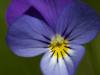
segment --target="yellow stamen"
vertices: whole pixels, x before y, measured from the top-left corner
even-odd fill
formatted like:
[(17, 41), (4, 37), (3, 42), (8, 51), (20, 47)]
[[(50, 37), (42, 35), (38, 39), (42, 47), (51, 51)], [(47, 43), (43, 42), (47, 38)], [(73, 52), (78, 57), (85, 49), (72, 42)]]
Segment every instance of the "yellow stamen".
[(52, 40), (49, 46), (50, 50), (53, 52), (53, 56), (58, 57), (56, 58), (60, 58), (64, 57), (69, 49), (67, 46), (68, 45), (68, 41), (64, 39), (64, 38), (57, 34)]

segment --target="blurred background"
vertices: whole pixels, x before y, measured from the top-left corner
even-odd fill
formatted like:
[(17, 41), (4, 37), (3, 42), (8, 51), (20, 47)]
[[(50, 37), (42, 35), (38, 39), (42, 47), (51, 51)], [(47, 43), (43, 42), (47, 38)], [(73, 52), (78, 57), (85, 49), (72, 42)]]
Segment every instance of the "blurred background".
[[(6, 43), (5, 39), (7, 30), (5, 19), (5, 13), (8, 6), (10, 2), (10, 0), (0, 0), (0, 75), (42, 75), (40, 68), (40, 64), (41, 56), (39, 56), (32, 58), (25, 58), (19, 57), (14, 55), (7, 46)], [(99, 34), (96, 39), (95, 39), (91, 42), (87, 44), (86, 44), (85, 48), (86, 46), (86, 51), (85, 55), (83, 59), (79, 65), (78, 69), (76, 73), (76, 75), (100, 75), (100, 34)], [(99, 15), (100, 13), (100, 0), (84, 0), (84, 2), (91, 6), (91, 8), (95, 9)]]

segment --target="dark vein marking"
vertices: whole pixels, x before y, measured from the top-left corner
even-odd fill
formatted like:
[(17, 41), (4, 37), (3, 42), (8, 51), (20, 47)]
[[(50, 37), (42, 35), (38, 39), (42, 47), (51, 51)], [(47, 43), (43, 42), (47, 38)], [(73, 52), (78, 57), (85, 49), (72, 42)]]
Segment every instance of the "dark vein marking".
[(49, 42), (37, 39), (33, 39), (41, 42), (42, 42), (46, 44), (51, 44)]
[(57, 64), (58, 62), (58, 57), (59, 59), (58, 51), (57, 53)]
[(55, 52), (54, 50), (51, 56), (52, 58), (53, 56), (55, 53)]
[(66, 54), (70, 57), (69, 53), (65, 50), (63, 49)]
[(67, 48), (69, 47), (65, 46), (63, 47)]
[(62, 34), (62, 36), (64, 36), (66, 31), (68, 28), (68, 24), (67, 24), (65, 29), (64, 30)]
[(46, 46), (42, 47), (36, 46), (38, 47), (32, 47), (35, 48), (47, 48), (49, 47), (44, 47)]
[(51, 49), (53, 50), (54, 49), (54, 45)]
[(64, 60), (64, 57), (62, 52), (61, 50), (61, 55)]
[(44, 35), (42, 35), (43, 37), (50, 41), (52, 40), (48, 37)]

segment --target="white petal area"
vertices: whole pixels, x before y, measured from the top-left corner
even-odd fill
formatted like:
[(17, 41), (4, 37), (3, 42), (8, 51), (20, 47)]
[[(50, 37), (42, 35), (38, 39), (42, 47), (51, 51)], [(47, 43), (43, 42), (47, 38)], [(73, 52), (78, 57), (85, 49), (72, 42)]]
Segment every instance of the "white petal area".
[(67, 68), (68, 69), (69, 75), (73, 75), (75, 71), (74, 64), (74, 63), (71, 58), (70, 58), (67, 54), (64, 58)]
[(69, 54), (71, 58), (74, 63), (74, 67), (77, 68), (77, 66), (80, 62), (82, 58), (83, 57), (85, 52), (85, 48), (83, 46), (75, 44), (69, 44), (70, 49), (71, 48), (68, 52), (68, 54)]
[(13, 52), (14, 53), (19, 56), (28, 57), (30, 57), (38, 55), (37, 52), (40, 54), (41, 53), (45, 52), (45, 49), (43, 48), (48, 48), (48, 46), (50, 43), (51, 39), (54, 35), (54, 34), (50, 27), (48, 27), (48, 25), (43, 22), (43, 21), (31, 16), (25, 15), (23, 15), (21, 16), (14, 21), (8, 29), (6, 40), (9, 47)]
[(63, 56), (62, 54), (63, 57), (58, 58), (55, 56), (53, 56), (52, 52), (47, 52), (43, 57), (41, 63), (41, 68), (44, 75), (74, 75), (75, 72), (77, 68), (79, 63), (80, 63), (80, 61), (82, 58), (84, 54), (85, 50), (83, 46), (75, 44), (70, 44), (68, 45), (70, 49), (67, 51), (66, 55)]
[(58, 63), (59, 69), (59, 75), (69, 75), (69, 73), (65, 63), (63, 59), (61, 58), (60, 58)]
[[(70, 72), (75, 72), (73, 71), (74, 69), (73, 63), (69, 56), (67, 56), (64, 58), (59, 58), (57, 62), (57, 58), (53, 56), (52, 57), (52, 52), (47, 52), (43, 57), (41, 61), (41, 67), (43, 74), (44, 75), (72, 75), (74, 74)], [(70, 70), (70, 71), (69, 72), (69, 70)]]

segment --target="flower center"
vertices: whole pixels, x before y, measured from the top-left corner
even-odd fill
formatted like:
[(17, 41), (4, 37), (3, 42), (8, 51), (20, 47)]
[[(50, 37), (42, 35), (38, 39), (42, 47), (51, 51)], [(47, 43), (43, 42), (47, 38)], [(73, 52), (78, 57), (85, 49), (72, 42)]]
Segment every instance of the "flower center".
[(66, 54), (69, 49), (67, 45), (68, 45), (68, 41), (64, 39), (64, 38), (57, 34), (51, 41), (50, 45), (49, 46), (50, 50), (53, 52), (53, 56), (57, 57), (58, 58), (65, 57)]

